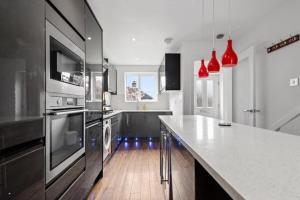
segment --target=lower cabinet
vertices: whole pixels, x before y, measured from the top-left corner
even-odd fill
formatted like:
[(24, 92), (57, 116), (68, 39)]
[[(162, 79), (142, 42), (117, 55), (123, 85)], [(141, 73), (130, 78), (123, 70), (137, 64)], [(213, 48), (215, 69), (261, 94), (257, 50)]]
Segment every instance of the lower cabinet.
[(170, 162), (171, 169), (170, 178), (170, 199), (179, 200), (191, 200), (195, 199), (195, 160), (186, 148), (181, 144), (179, 140), (172, 135), (170, 135), (170, 143), (171, 147), (170, 152), (171, 161)]
[(119, 113), (111, 118), (111, 149), (113, 153), (118, 147), (121, 141), (122, 123), (122, 113)]
[(172, 112), (127, 112), (123, 114), (125, 115), (123, 120), (124, 124), (123, 128), (124, 132), (124, 136), (131, 138), (138, 137), (147, 137), (160, 138), (160, 121), (158, 117), (160, 115), (172, 115)]
[(45, 152), (43, 146), (39, 145), (26, 150), (23, 152), (19, 152), (13, 156), (6, 156), (1, 154), (0, 171), (0, 199), (3, 200), (17, 199), (21, 200), (41, 200), (45, 199), (45, 186), (44, 167), (45, 169), (44, 160), (44, 156)]
[(190, 200), (215, 199), (230, 200), (232, 199), (216, 181), (206, 170), (192, 155), (184, 146), (171, 130), (162, 123), (161, 122), (160, 157), (160, 171), (161, 183), (163, 187), (165, 195), (165, 200)]

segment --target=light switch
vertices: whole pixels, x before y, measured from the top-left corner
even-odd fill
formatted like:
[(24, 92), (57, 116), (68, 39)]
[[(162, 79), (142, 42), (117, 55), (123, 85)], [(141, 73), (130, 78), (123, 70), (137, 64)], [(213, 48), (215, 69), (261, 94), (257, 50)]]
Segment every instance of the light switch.
[(292, 87), (300, 85), (299, 84), (299, 78), (294, 78), (290, 79), (290, 84), (288, 84)]

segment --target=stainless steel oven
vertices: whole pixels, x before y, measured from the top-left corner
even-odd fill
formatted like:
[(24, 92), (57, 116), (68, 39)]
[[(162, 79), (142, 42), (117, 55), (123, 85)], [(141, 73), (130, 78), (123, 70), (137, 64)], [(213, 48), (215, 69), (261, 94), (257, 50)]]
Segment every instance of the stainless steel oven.
[[(46, 179), (46, 183), (50, 182), (68, 168), (78, 159), (85, 153), (85, 115), (84, 102), (79, 100), (75, 97), (51, 97), (59, 99), (62, 102), (60, 107), (53, 109), (48, 109), (46, 113)], [(48, 102), (55, 102), (55, 100), (51, 100), (53, 101)]]
[(59, 177), (79, 159), (84, 156), (85, 150), (85, 90), (84, 86), (85, 62), (85, 53), (53, 25), (48, 21), (46, 21), (46, 183), (50, 185), (55, 179)]
[(52, 93), (66, 94), (73, 95), (77, 95), (81, 96), (85, 95), (84, 82), (84, 77), (85, 53), (77, 46), (66, 36), (61, 32), (53, 25), (48, 21), (46, 21), (46, 83), (46, 91)]

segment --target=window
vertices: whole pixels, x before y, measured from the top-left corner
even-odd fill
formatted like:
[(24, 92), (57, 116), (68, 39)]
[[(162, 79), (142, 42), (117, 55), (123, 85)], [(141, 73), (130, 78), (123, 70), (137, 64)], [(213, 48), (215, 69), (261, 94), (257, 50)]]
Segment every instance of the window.
[(216, 95), (214, 90), (216, 85), (214, 84), (218, 84), (216, 81), (207, 79), (203, 80), (199, 79), (197, 79), (195, 85), (196, 83), (195, 95), (196, 93), (196, 107), (201, 108), (205, 107), (210, 108), (212, 108), (214, 105), (214, 95)]
[(131, 72), (127, 72), (126, 74), (125, 72), (125, 102), (138, 102), (136, 101), (143, 102), (156, 102), (158, 96), (157, 73), (152, 73), (140, 72), (142, 73), (134, 72), (136, 73)]

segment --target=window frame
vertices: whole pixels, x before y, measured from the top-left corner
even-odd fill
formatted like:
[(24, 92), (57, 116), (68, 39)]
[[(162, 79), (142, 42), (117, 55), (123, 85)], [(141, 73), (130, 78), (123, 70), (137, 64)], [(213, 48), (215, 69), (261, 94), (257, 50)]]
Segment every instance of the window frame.
[[(124, 101), (127, 103), (134, 103), (139, 102), (143, 103), (152, 102), (158, 102), (159, 89), (158, 88), (158, 73), (156, 72), (124, 72)], [(154, 76), (155, 80), (154, 82), (155, 86), (155, 97), (153, 97), (153, 100), (148, 100), (150, 99), (144, 100), (143, 100), (139, 98), (138, 97), (137, 101), (129, 101), (126, 99), (127, 85), (127, 76), (129, 75), (134, 75), (138, 76), (137, 85), (138, 89), (139, 87), (139, 91), (141, 90), (140, 88), (141, 76)]]

